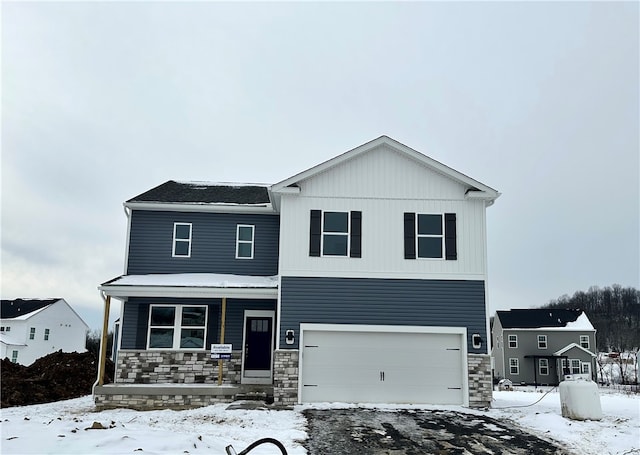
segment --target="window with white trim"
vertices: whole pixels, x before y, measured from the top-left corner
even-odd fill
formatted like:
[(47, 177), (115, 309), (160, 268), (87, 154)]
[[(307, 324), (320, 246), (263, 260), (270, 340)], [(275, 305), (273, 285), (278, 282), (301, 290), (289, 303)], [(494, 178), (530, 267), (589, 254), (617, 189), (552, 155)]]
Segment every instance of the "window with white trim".
[(539, 359), (538, 363), (539, 367), (539, 374), (545, 376), (549, 375), (549, 363), (548, 359)]
[(587, 362), (583, 362), (581, 365), (582, 368), (581, 371), (582, 374), (591, 374), (591, 364)]
[(204, 349), (206, 337), (207, 305), (150, 305), (148, 340), (147, 345), (148, 349)]
[(590, 349), (589, 335), (580, 335), (580, 345), (581, 347), (586, 349)]
[(236, 241), (236, 259), (253, 259), (254, 253), (254, 241), (255, 225), (245, 225), (237, 224)]
[(175, 222), (173, 232), (173, 240), (172, 257), (191, 257), (192, 223), (187, 223)]
[(327, 212), (323, 212), (322, 233), (322, 256), (348, 256), (349, 246), (349, 212)]
[(547, 349), (547, 336), (545, 335), (538, 335), (537, 338), (538, 345), (538, 349)]
[(12, 331), (11, 330), (11, 326), (7, 326), (6, 328), (6, 332)]
[(17, 350), (13, 350), (12, 353), (11, 362), (13, 363), (17, 363), (18, 353), (18, 351)]
[(417, 214), (416, 219), (416, 250), (418, 258), (442, 259), (444, 250), (444, 233), (443, 218), (442, 214)]
[(517, 348), (518, 346), (518, 339), (517, 335), (508, 335), (508, 344), (509, 348)]
[(31, 327), (30, 330), (29, 338), (30, 340), (34, 340), (35, 339), (36, 329), (35, 327)]
[(562, 375), (570, 374), (570, 370), (568, 364), (568, 359), (564, 358), (562, 358), (560, 363), (561, 365), (561, 369)]
[(510, 374), (513, 375), (519, 375), (519, 359), (517, 358), (509, 358), (509, 366)]
[(571, 374), (580, 374), (581, 372), (581, 361), (578, 359), (572, 359), (570, 360), (571, 364)]
[(47, 329), (44, 330), (44, 339), (45, 341), (49, 340), (50, 331), (51, 330), (47, 328)]

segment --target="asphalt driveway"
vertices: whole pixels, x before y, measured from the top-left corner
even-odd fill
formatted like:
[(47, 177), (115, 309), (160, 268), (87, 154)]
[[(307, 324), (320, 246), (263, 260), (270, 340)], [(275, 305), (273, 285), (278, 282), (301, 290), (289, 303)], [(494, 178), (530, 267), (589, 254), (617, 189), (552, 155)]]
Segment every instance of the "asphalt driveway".
[(311, 410), (303, 411), (308, 423), (308, 438), (304, 444), (310, 455), (351, 455), (362, 454), (370, 455), (475, 454), (529, 454), (544, 455), (548, 454), (565, 455), (570, 454), (560, 447), (507, 424), (487, 417), (471, 415), (449, 411), (434, 411), (410, 410), (388, 411), (361, 409)]

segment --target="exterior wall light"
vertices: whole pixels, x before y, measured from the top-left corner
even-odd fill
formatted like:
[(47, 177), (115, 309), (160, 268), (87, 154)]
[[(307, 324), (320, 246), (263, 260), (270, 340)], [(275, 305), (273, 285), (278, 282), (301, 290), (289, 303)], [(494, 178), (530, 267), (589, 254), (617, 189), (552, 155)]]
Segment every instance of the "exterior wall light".
[(479, 335), (481, 334), (473, 334), (472, 337), (472, 345), (474, 349), (480, 349), (482, 345), (482, 337)]
[(294, 344), (295, 338), (295, 334), (294, 330), (287, 330), (286, 333), (285, 337), (285, 341), (287, 345), (291, 345)]

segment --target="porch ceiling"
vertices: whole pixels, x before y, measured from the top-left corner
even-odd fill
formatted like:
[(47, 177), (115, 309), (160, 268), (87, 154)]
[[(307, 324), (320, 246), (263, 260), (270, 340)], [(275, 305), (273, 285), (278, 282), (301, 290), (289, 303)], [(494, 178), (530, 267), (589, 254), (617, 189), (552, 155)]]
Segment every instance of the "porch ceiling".
[(104, 283), (97, 288), (105, 294), (114, 298), (137, 297), (182, 297), (205, 298), (277, 298), (279, 278), (278, 276), (248, 276), (224, 274), (196, 273), (188, 274), (160, 274), (138, 275), (124, 275)]

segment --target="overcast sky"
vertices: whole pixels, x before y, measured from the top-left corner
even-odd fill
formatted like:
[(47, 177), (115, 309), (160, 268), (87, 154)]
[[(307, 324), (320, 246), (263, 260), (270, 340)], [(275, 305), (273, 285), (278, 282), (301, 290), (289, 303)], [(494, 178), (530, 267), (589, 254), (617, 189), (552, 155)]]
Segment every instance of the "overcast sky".
[(639, 286), (639, 3), (515, 2), (483, 3), (160, 3), (2, 2), (2, 220), (2, 298), (64, 297), (93, 329), (101, 326), (102, 301), (96, 286), (123, 273), (126, 225), (122, 202), (170, 179), (275, 183), (381, 135), (387, 135), (500, 191), (502, 195), (488, 211), (489, 310), (536, 306), (594, 285)]

